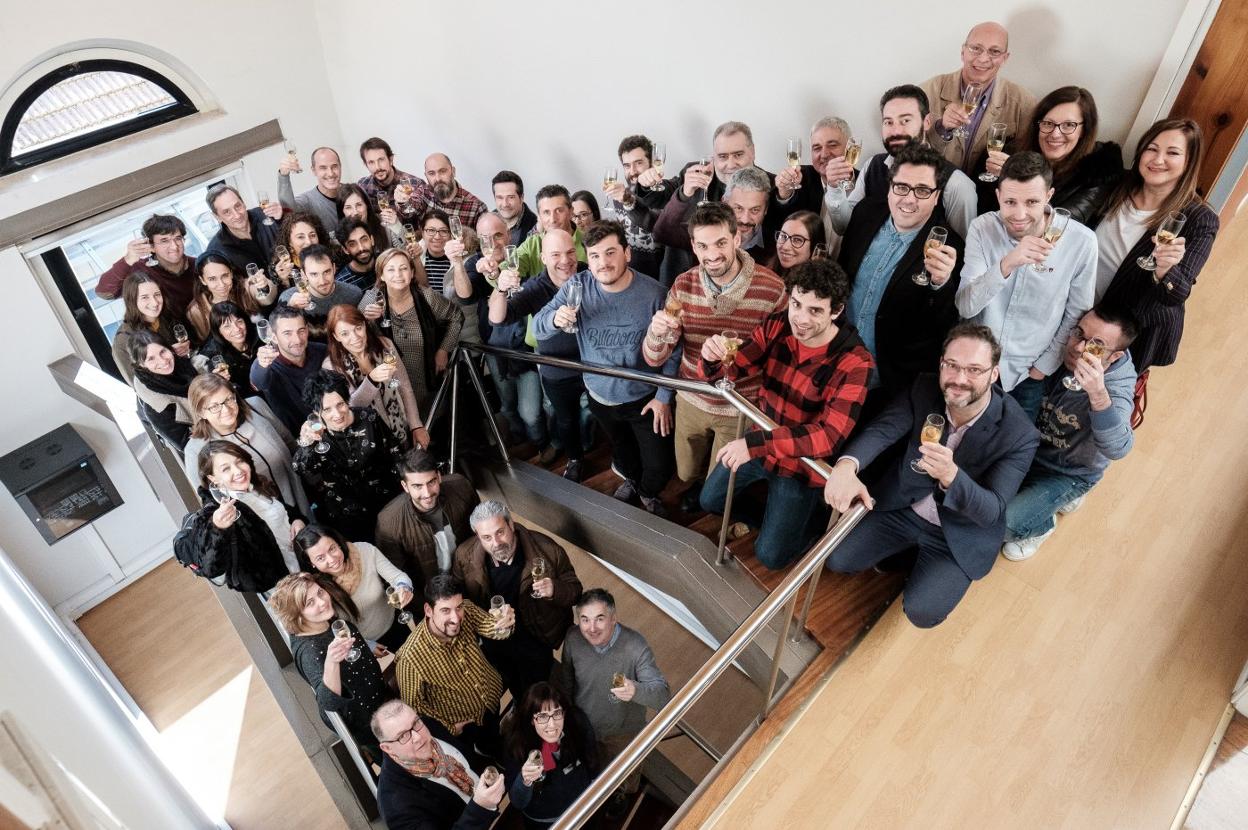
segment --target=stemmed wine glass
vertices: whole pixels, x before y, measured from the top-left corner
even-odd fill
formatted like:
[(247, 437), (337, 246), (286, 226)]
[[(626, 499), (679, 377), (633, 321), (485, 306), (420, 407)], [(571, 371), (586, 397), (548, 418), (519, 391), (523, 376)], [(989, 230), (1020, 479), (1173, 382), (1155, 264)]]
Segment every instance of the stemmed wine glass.
[[(847, 144), (845, 149), (844, 158), (847, 164), (852, 168), (856, 168), (862, 152), (862, 144), (861, 140), (855, 138), (850, 140)], [(843, 198), (847, 198), (853, 187), (853, 180), (852, 176), (840, 182), (838, 186), (841, 191)]]
[(181, 343), (186, 342), (190, 339), (188, 333), (184, 325), (180, 324), (174, 324), (172, 331), (176, 343)]
[[(388, 366), (397, 368), (399, 357), (397, 353), (392, 349), (387, 349), (382, 356), (383, 363)], [(397, 376), (393, 376), (388, 382), (386, 386), (390, 389), (396, 389), (400, 387), (400, 382)]]
[[(940, 444), (945, 424), (945, 420), (942, 415), (933, 413), (927, 416), (920, 434), (920, 444)], [(909, 462), (911, 469), (917, 473), (924, 474), (928, 472), (920, 467), (922, 456)]]
[[(1158, 229), (1154, 237), (1155, 244), (1169, 244), (1179, 237), (1186, 220), (1186, 216), (1178, 212), (1170, 212)], [(1146, 257), (1142, 256), (1137, 259), (1137, 265), (1144, 270), (1152, 272), (1156, 270), (1155, 247), (1153, 252)]]
[(386, 586), (385, 593), (388, 605), (399, 611), (397, 618), (398, 622), (403, 625), (410, 625), (414, 618), (411, 613), (403, 609), (401, 592), (399, 588), (395, 586)]
[[(353, 639), (353, 635), (346, 621), (338, 619), (331, 624), (331, 628), (335, 637), (341, 639)], [(359, 659), (361, 655), (361, 650), (358, 646), (354, 646), (349, 650), (345, 660), (348, 662), (353, 663)]]
[[(518, 246), (509, 244), (504, 249), (504, 260), (499, 267), (519, 273), (519, 259)], [(513, 297), (520, 290), (519, 286), (511, 289), (506, 292), (508, 298)]]
[(264, 319), (258, 319), (255, 324), (256, 333), (259, 340), (267, 346), (271, 343), (272, 334), (268, 320)]
[(293, 280), (297, 290), (308, 297), (308, 301), (305, 307), (305, 311), (313, 311), (316, 307), (315, 301), (312, 298), (311, 290), (308, 282), (302, 271), (297, 268), (293, 268), (291, 274)]
[[(1042, 236), (1045, 241), (1055, 245), (1063, 234), (1071, 218), (1070, 212), (1063, 208), (1053, 208), (1050, 213), (1047, 224)], [(1031, 267), (1038, 272), (1051, 272), (1055, 269), (1042, 263), (1036, 263)]]
[[(977, 109), (979, 102), (979, 98), (982, 91), (982, 85), (970, 83), (966, 85), (961, 96), (961, 105), (965, 113), (969, 117)], [(965, 139), (969, 137), (970, 133), (968, 129), (968, 125), (961, 125), (954, 133), (955, 136)]]
[[(257, 190), (257, 196), (261, 210), (266, 210), (269, 204), (270, 200), (268, 192), (263, 190)], [(275, 224), (273, 219), (266, 214), (263, 224), (267, 226), (271, 226)]]
[[(531, 579), (533, 583), (546, 578), (549, 572), (549, 566), (547, 561), (543, 558), (539, 557), (535, 557), (532, 564), (531, 571)], [(540, 598), (534, 589), (532, 596), (535, 598)]]
[(666, 159), (666, 148), (664, 143), (654, 143), (652, 147), (652, 157), (651, 161), (653, 169), (659, 174), (659, 181), (650, 189), (654, 192), (663, 192), (666, 188), (663, 179), (664, 167)]
[[(995, 122), (990, 125), (987, 141), (987, 150), (992, 151), (999, 152), (1003, 151), (1008, 128), (1008, 124), (1001, 122)], [(986, 170), (978, 176), (978, 180), (982, 182), (994, 182), (998, 180), (997, 175)]]
[(323, 436), (325, 429), (324, 421), (318, 413), (313, 412), (308, 415), (307, 422), (310, 429), (317, 435), (318, 439), (317, 443), (313, 447), (314, 451), (319, 454), (325, 454), (329, 452), (330, 446)]
[[(802, 142), (800, 138), (792, 137), (787, 140), (786, 159), (788, 167), (795, 169), (799, 169), (801, 165), (802, 146)], [(801, 183), (800, 178), (794, 186), (794, 190), (800, 189)]]
[[(943, 246), (947, 240), (948, 230), (941, 226), (934, 226), (929, 232), (927, 239), (924, 244), (924, 252)], [(930, 277), (927, 272), (925, 265), (921, 271), (911, 276), (912, 281), (917, 285), (926, 286), (930, 286)]]
[[(579, 310), (582, 301), (583, 293), (583, 287), (580, 282), (573, 280), (566, 283), (566, 296), (565, 305), (572, 307), (577, 314)], [(580, 330), (575, 320), (562, 329), (565, 333), (574, 334)]]
[[(1108, 345), (1102, 340), (1098, 338), (1091, 338), (1085, 341), (1084, 348), (1084, 353), (1092, 356), (1099, 361), (1108, 349)], [(1063, 387), (1071, 391), (1082, 391), (1082, 386), (1072, 372), (1072, 374), (1062, 378)]]
[[(158, 261), (155, 256), (153, 251), (144, 259), (144, 264), (149, 267), (154, 267), (158, 265)], [(141, 229), (135, 231), (134, 236), (136, 240), (146, 243), (151, 244), (143, 230)]]
[(604, 168), (603, 179), (604, 201), (604, 213), (609, 212), (614, 213), (614, 203), (608, 191), (615, 185), (618, 180), (618, 169), (614, 166), (609, 166)]

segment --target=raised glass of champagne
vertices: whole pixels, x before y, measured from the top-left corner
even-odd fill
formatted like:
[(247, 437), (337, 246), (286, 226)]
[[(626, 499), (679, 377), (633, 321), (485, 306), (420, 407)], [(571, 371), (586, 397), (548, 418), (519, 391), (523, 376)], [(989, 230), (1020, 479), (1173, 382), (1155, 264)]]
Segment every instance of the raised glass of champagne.
[[(1170, 212), (1165, 218), (1154, 236), (1155, 244), (1169, 244), (1179, 237), (1186, 220), (1185, 214), (1177, 212)], [(1139, 257), (1136, 264), (1143, 269), (1152, 272), (1156, 270), (1157, 264), (1154, 252), (1145, 257)], [(1155, 282), (1160, 280), (1154, 276)]]
[[(1099, 362), (1108, 350), (1108, 345), (1098, 338), (1093, 338), (1085, 342), (1083, 354), (1088, 355), (1094, 358)], [(1072, 373), (1062, 379), (1063, 386), (1070, 391), (1082, 391), (1083, 387), (1077, 379)]]
[[(924, 253), (931, 250), (944, 246), (947, 240), (948, 233), (947, 229), (941, 226), (934, 226), (929, 232), (928, 236), (924, 244)], [(931, 280), (925, 266), (921, 271), (911, 276), (912, 281), (917, 285), (926, 286), (930, 285)]]
[(623, 688), (626, 679), (624, 673), (617, 672), (612, 675), (611, 688), (608, 693), (612, 700), (619, 702), (622, 702), (617, 696), (613, 694), (611, 690)]
[[(664, 309), (665, 313), (679, 321), (681, 318), (683, 306), (679, 298), (669, 294)], [(680, 332), (678, 328), (669, 329), (664, 341), (672, 345), (678, 343), (680, 339)]]
[[(1002, 122), (995, 122), (990, 125), (987, 141), (987, 150), (995, 152), (1001, 152), (1003, 151), (1009, 124)], [(981, 182), (994, 182), (998, 180), (997, 175), (986, 170), (977, 177)]]
[[(928, 415), (920, 432), (920, 444), (940, 444), (945, 424), (945, 420), (942, 415), (933, 413)], [(917, 473), (926, 474), (928, 472), (919, 466), (921, 461), (921, 457), (910, 462), (911, 469)]]

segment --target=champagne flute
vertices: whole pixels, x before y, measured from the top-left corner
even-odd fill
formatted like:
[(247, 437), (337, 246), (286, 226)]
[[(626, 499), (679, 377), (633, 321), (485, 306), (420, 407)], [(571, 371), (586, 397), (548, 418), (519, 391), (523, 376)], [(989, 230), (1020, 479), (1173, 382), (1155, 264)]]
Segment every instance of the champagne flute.
[[(144, 261), (144, 264), (149, 267), (154, 267), (158, 265), (158, 261), (154, 254), (154, 248), (148, 255)], [(141, 229), (135, 231), (134, 236), (136, 240), (151, 245), (151, 244), (143, 230)]]
[(258, 339), (267, 346), (271, 343), (272, 334), (268, 320), (264, 319), (256, 320), (255, 326)]
[(652, 167), (657, 172), (660, 177), (659, 181), (650, 189), (655, 192), (662, 192), (666, 189), (663, 180), (663, 176), (666, 157), (666, 148), (664, 143), (654, 143), (652, 149)]
[(385, 590), (387, 602), (390, 606), (399, 611), (397, 619), (400, 624), (405, 625), (410, 625), (413, 620), (413, 615), (409, 612), (403, 609), (402, 597), (401, 590), (395, 586), (387, 586)]
[[(579, 313), (579, 309), (583, 298), (583, 287), (580, 282), (573, 280), (566, 283), (566, 296), (565, 305), (572, 307), (575, 313)], [(562, 329), (565, 333), (576, 334), (579, 330), (575, 320)]]
[(742, 342), (740, 334), (734, 330), (722, 330), (720, 335), (724, 341), (725, 354), (721, 362), (726, 366), (733, 366), (735, 361), (735, 356)]
[[(382, 356), (383, 363), (388, 366), (395, 368), (397, 373), (397, 367), (399, 359), (397, 352), (392, 349), (387, 349)], [(387, 388), (392, 389), (398, 389), (400, 386), (400, 382), (397, 376), (392, 376), (387, 384)]]
[[(1160, 244), (1169, 244), (1179, 237), (1186, 220), (1185, 214), (1177, 212), (1172, 212), (1167, 215), (1154, 236), (1155, 245)], [(1144, 270), (1154, 272), (1158, 266), (1153, 252), (1146, 257), (1137, 257), (1137, 265)], [(1159, 280), (1154, 276), (1154, 282)]]
[[(1008, 124), (1001, 122), (995, 122), (990, 125), (987, 141), (987, 150), (992, 151), (999, 152), (1003, 151), (1008, 128)], [(998, 180), (998, 176), (986, 170), (978, 176), (978, 180), (984, 182), (994, 182)]]
[[(346, 621), (340, 619), (335, 621), (330, 625), (336, 639), (355, 639)], [(357, 646), (353, 646), (349, 651), (345, 659), (348, 663), (353, 663), (359, 659), (361, 655), (361, 649)]]
[[(928, 236), (924, 244), (924, 252), (941, 247), (946, 243), (948, 233), (947, 229), (941, 226), (934, 226), (929, 232)], [(926, 286), (930, 286), (930, 278), (925, 267), (911, 277), (912, 281), (917, 285)]]
[(185, 327), (181, 324), (174, 324), (172, 332), (177, 344), (189, 341), (189, 336)]
[[(1108, 345), (1098, 338), (1092, 338), (1085, 341), (1084, 350), (1084, 354), (1090, 355), (1099, 361), (1108, 350)], [(1070, 391), (1082, 391), (1082, 386), (1072, 372), (1072, 374), (1062, 379), (1063, 386)]]
[[(504, 260), (500, 267), (519, 273), (519, 261), (518, 246), (510, 244), (504, 247)], [(508, 298), (513, 297), (520, 289), (518, 285), (517, 287), (510, 289), (506, 292)]]
[(614, 213), (614, 204), (609, 192), (618, 180), (618, 169), (614, 166), (609, 166), (604, 168), (603, 179), (604, 201), (604, 213), (609, 212)]
[(449, 223), (449, 231), (453, 239), (463, 245), (464, 229), (461, 220), (456, 216), (453, 215), (448, 217)]
[[(852, 168), (856, 168), (862, 152), (862, 144), (861, 140), (855, 138), (850, 140), (847, 144), (845, 149), (844, 158), (847, 164)], [(853, 180), (852, 176), (840, 182), (839, 187), (843, 195), (847, 197), (852, 189)]]
[(292, 271), (292, 278), (295, 284), (297, 291), (307, 296), (308, 301), (304, 308), (305, 311), (313, 311), (316, 307), (315, 301), (312, 298), (311, 290), (308, 282), (302, 271), (295, 267)]
[[(228, 365), (224, 356), (220, 355), (217, 355), (212, 357), (210, 364), (210, 371), (215, 373), (220, 374), (220, 370), (224, 367), (228, 369)], [(228, 380), (228, 372), (226, 376)]]
[[(529, 754), (526, 760), (526, 765), (535, 765), (542, 769), (543, 763), (541, 750), (537, 749), (533, 749)], [(543, 771), (536, 780), (542, 782), (545, 778), (545, 774)]]
[(325, 430), (325, 425), (323, 420), (318, 413), (314, 412), (309, 414), (307, 420), (307, 424), (311, 431), (317, 436), (318, 440), (313, 448), (315, 452), (322, 455), (328, 453), (330, 446), (324, 439), (323, 434)]
[(509, 629), (501, 629), (497, 628), (497, 621), (501, 619), (506, 602), (503, 596), (499, 595), (491, 596), (489, 614), (496, 620), (496, 630), (501, 634)]
[[(965, 113), (968, 117), (974, 113), (978, 106), (979, 102), (979, 97), (982, 91), (982, 85), (978, 84), (967, 84), (961, 95), (960, 103)], [(955, 136), (965, 139), (970, 136), (968, 120), (968, 124), (960, 126), (954, 133)]]
[(284, 143), (284, 148), (290, 161), (294, 164), (296, 172), (302, 172), (301, 165), (298, 163), (295, 144), (291, 140), (286, 140)]
[(395, 187), (393, 199), (398, 211), (406, 215), (412, 212), (410, 201), (413, 191), (409, 176), (403, 176)]
[[(788, 167), (792, 169), (799, 169), (801, 165), (802, 145), (801, 139), (796, 137), (792, 137), (787, 140), (786, 158)], [(794, 186), (794, 190), (801, 188), (800, 177), (798, 181)]]
[[(268, 192), (263, 190), (256, 190), (260, 208), (265, 211), (269, 204), (270, 200)], [(267, 226), (271, 226), (275, 224), (273, 219), (266, 215), (263, 224)]]
[[(665, 313), (679, 321), (682, 315), (683, 305), (679, 298), (672, 293), (669, 293), (664, 308)], [(677, 344), (680, 340), (680, 333), (679, 329), (671, 329), (664, 338), (664, 342), (671, 344)]]
[[(531, 568), (531, 582), (534, 583), (547, 577), (549, 570), (548, 562), (543, 558), (537, 556), (533, 561)], [(535, 590), (531, 593), (534, 598), (540, 598)]]
[[(920, 434), (920, 444), (940, 444), (945, 424), (945, 420), (942, 415), (933, 413), (928, 415)], [(910, 466), (914, 472), (927, 475), (927, 471), (919, 466), (922, 456), (911, 461)]]
[(613, 694), (612, 690), (622, 688), (626, 680), (625, 674), (619, 672), (615, 672), (612, 677), (611, 686), (608, 692), (610, 699), (619, 703), (625, 702)]
[(406, 244), (409, 246), (415, 245), (419, 240), (417, 232), (413, 225), (409, 223), (403, 225), (404, 239)]
[[(1070, 220), (1070, 212), (1063, 208), (1053, 208), (1050, 213), (1047, 224), (1042, 236), (1045, 241), (1055, 245), (1063, 234)], [(1042, 263), (1035, 263), (1032, 268), (1038, 272), (1051, 272), (1055, 269)]]

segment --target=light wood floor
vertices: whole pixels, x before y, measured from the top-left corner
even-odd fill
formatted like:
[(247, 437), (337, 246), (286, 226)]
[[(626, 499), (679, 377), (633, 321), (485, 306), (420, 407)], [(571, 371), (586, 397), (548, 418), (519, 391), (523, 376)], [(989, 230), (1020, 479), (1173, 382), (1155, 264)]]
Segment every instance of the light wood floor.
[(1028, 563), (999, 562), (941, 627), (927, 632), (913, 628), (895, 604), (778, 739), (749, 746), (725, 780), (745, 779), (713, 790), (681, 827), (1168, 828), (1175, 815), (1248, 654), (1248, 440), (1248, 346), (1243, 262), (1248, 256), (1248, 218), (1241, 216), (1224, 231), (1188, 305), (1187, 332), (1179, 364), (1153, 373), (1149, 413), (1130, 457), (1114, 464), (1080, 511), (1062, 519), (1060, 529)]

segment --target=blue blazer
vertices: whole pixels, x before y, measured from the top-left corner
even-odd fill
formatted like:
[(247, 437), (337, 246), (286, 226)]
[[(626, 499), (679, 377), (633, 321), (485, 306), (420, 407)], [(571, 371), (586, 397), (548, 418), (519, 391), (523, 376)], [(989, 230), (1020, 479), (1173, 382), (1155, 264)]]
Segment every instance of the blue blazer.
[(848, 443), (843, 454), (857, 459), (861, 469), (898, 441), (907, 441), (904, 456), (884, 477), (877, 488), (875, 510), (903, 510), (933, 494), (945, 539), (956, 562), (970, 579), (980, 579), (988, 573), (1004, 540), (1006, 504), (1015, 496), (1039, 445), (1039, 433), (1017, 403), (994, 385), (990, 391), (992, 398), (979, 420), (967, 431), (953, 456), (959, 471), (946, 492), (929, 475), (914, 472), (908, 464), (919, 457), (919, 437), (926, 415), (946, 411), (936, 374), (920, 374), (908, 391), (901, 393)]

